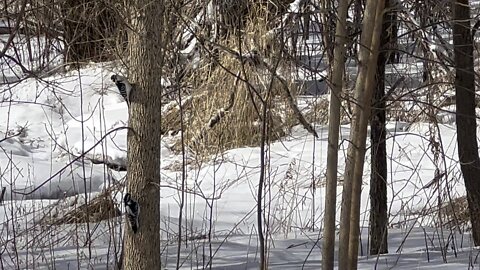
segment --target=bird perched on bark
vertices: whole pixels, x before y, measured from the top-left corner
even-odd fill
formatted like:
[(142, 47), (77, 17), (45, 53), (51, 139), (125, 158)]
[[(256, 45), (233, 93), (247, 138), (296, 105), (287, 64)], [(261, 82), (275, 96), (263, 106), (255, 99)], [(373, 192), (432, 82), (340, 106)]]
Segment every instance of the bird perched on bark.
[(135, 234), (136, 234), (139, 228), (139, 217), (140, 207), (138, 203), (133, 199), (130, 193), (126, 193), (124, 197), (124, 199), (125, 211), (131, 228), (134, 233)]
[(133, 87), (124, 76), (118, 75), (116, 74), (111, 76), (111, 80), (115, 83), (121, 95), (125, 100), (127, 102), (127, 106), (130, 106), (130, 96), (133, 89)]

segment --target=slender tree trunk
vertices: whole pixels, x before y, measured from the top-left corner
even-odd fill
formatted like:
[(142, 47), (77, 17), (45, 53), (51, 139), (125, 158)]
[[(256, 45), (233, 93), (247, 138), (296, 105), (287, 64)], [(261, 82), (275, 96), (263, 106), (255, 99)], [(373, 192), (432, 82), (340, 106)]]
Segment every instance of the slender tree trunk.
[[(353, 7), (353, 13), (354, 11), (353, 18), (353, 31), (354, 36), (351, 36), (351, 40), (350, 41), (351, 43), (349, 56), (351, 57), (358, 58), (359, 45), (360, 41), (360, 35), (362, 28), (362, 15), (364, 11), (365, 0), (354, 0)], [(353, 33), (349, 33), (350, 35)]]
[(455, 86), (456, 96), (456, 117), (458, 150), (458, 154), (464, 179), (466, 190), (472, 228), (473, 241), (476, 246), (480, 246), (480, 184), (478, 177), (480, 174), (480, 163), (476, 133), (475, 100), (475, 82), (473, 54), (473, 39), (471, 31), (470, 19), (470, 8), (468, 0), (455, 0), (453, 7), (454, 20), (453, 31), (453, 36), (456, 70)]
[(336, 26), (335, 40), (334, 59), (332, 71), (332, 82), (330, 98), (329, 118), (328, 148), (325, 204), (324, 227), (323, 257), (322, 264), (324, 270), (328, 270), (333, 269), (334, 265), (335, 235), (336, 209), (337, 183), (338, 151), (339, 130), (340, 122), (340, 112), (341, 102), (340, 97), (343, 85), (343, 76), (345, 67), (346, 39), (346, 20), (348, 8), (348, 0), (341, 0), (339, 3), (338, 14), (338, 18)]
[(375, 82), (376, 66), (378, 57), (382, 26), (384, 6), (384, 1), (377, 1), (376, 12), (374, 26), (374, 30), (371, 38), (372, 40), (370, 48), (370, 57), (368, 61), (369, 68), (367, 70), (367, 75), (365, 79), (365, 88), (362, 94), (364, 98), (360, 104), (364, 108), (360, 108), (361, 112), (359, 122), (359, 133), (352, 137), (357, 148), (355, 159), (354, 171), (352, 183), (351, 215), (350, 220), (351, 224), (350, 228), (349, 247), (349, 269), (357, 269), (359, 239), (360, 231), (360, 220), (361, 190), (363, 174), (363, 169), (365, 160), (367, 128), (371, 111), (371, 102), (372, 96), (375, 86)]
[[(416, 12), (416, 16), (414, 17), (418, 18), (420, 26), (419, 25), (420, 29), (424, 29), (427, 27), (428, 23), (428, 18), (433, 15), (429, 6), (425, 5), (418, 5), (420, 6)], [(429, 84), (428, 79), (429, 81), (429, 71), (428, 67), (429, 65), (428, 54), (428, 50), (424, 47), (422, 45), (421, 50), (423, 54), (422, 67), (423, 70), (422, 75), (422, 81), (424, 85), (425, 85)]]
[(160, 193), (159, 189), (160, 179), (160, 144), (161, 132), (160, 119), (162, 67), (164, 63), (166, 43), (165, 14), (166, 5), (165, 1), (134, 0), (127, 3), (131, 15), (130, 22), (132, 30), (129, 34), (129, 79), (136, 84), (131, 99), (129, 125), (133, 131), (128, 133), (128, 157), (127, 190), (140, 205), (139, 230), (135, 235), (129, 227), (125, 229), (123, 268), (128, 270), (153, 269), (161, 269), (160, 252)]
[(344, 188), (342, 196), (342, 204), (340, 236), (339, 251), (339, 270), (356, 269), (357, 265), (359, 230), (359, 220), (361, 189), (363, 170), (365, 155), (366, 133), (374, 84), (374, 76), (376, 72), (376, 67), (381, 29), (381, 24), (383, 17), (384, 1), (368, 0), (366, 5), (361, 41), (361, 46), (359, 58), (359, 69), (355, 89), (355, 95), (356, 105), (351, 126), (350, 139), (351, 140), (348, 151), (345, 172)]
[[(370, 255), (388, 253), (387, 237), (388, 229), (387, 184), (386, 134), (385, 81), (385, 67), (388, 61), (392, 62), (394, 53), (392, 50), (396, 34), (394, 31), (396, 30), (394, 21), (395, 17), (394, 13), (385, 13), (384, 18), (380, 48), (381, 48), (378, 59), (377, 64), (376, 86), (372, 102), (372, 115), (370, 120), (371, 132), (371, 167), (370, 190), (370, 216), (369, 225)], [(385, 4), (388, 10), (390, 0), (386, 0)]]
[[(361, 110), (356, 108), (354, 112), (353, 119), (351, 126), (351, 130), (350, 143), (347, 155), (342, 196), (339, 243), (339, 252), (338, 264), (340, 270), (348, 270), (348, 252), (350, 225), (351, 197), (352, 193), (352, 179), (353, 181), (355, 147), (352, 146), (353, 136), (359, 132), (358, 120), (360, 116)], [(371, 38), (373, 31), (373, 27), (375, 19), (376, 1), (368, 1), (364, 17), (363, 30), (361, 38), (361, 42), (359, 56), (359, 66), (355, 90), (356, 89), (355, 97), (357, 102), (364, 97), (360, 93), (364, 88), (369, 56), (370, 55), (369, 50), (371, 43)]]
[(322, 38), (325, 49), (327, 54), (328, 62), (333, 64), (333, 53), (334, 49), (333, 32), (335, 28), (335, 17), (333, 13), (334, 11), (333, 4), (334, 6), (334, 1), (330, 0), (322, 0), (320, 3), (322, 8), (328, 12), (322, 13), (321, 18), (323, 25)]

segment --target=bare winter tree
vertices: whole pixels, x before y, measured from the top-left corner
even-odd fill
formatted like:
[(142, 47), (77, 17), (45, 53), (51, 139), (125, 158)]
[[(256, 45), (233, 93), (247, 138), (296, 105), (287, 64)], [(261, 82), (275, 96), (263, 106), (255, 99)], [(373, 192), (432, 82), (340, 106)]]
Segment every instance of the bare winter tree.
[(468, 0), (457, 0), (453, 2), (453, 17), (454, 21), (453, 30), (453, 37), (455, 58), (456, 74), (455, 81), (456, 103), (456, 117), (458, 150), (458, 154), (465, 183), (472, 230), (473, 239), (476, 246), (480, 245), (480, 186), (478, 182), (478, 175), (480, 175), (480, 161), (478, 153), (478, 147), (476, 135), (475, 98), (475, 79), (473, 53), (473, 40), (470, 22), (470, 6)]
[(160, 123), (161, 111), (161, 87), (162, 67), (165, 61), (165, 39), (168, 35), (166, 18), (167, 1), (159, 1), (137, 0), (129, 2), (131, 31), (129, 33), (129, 60), (130, 66), (129, 79), (136, 83), (131, 99), (129, 125), (133, 131), (128, 134), (128, 157), (127, 190), (140, 205), (139, 228), (137, 234), (127, 228), (124, 243), (124, 259), (123, 263), (124, 269), (160, 269), (160, 194), (159, 190), (160, 178), (160, 151), (161, 129)]
[(334, 265), (335, 234), (336, 212), (337, 180), (338, 154), (338, 148), (341, 102), (340, 97), (342, 92), (343, 82), (343, 76), (345, 68), (346, 40), (347, 31), (346, 28), (346, 22), (348, 7), (348, 1), (344, 0), (339, 2), (338, 17), (336, 27), (333, 65), (331, 77), (332, 82), (329, 112), (329, 127), (327, 167), (327, 172), (325, 204), (325, 213), (324, 222), (325, 226), (323, 252), (323, 261), (322, 265), (323, 269), (333, 269)]
[[(390, 59), (394, 58), (393, 46), (395, 41), (396, 34), (395, 19), (395, 15), (392, 11), (384, 15), (383, 25), (380, 48), (377, 64), (376, 85), (373, 96), (372, 103), (372, 113), (370, 121), (371, 129), (371, 168), (370, 191), (370, 202), (371, 208), (369, 226), (370, 254), (388, 253), (387, 239), (388, 227), (387, 185), (387, 169), (386, 146), (386, 136), (385, 79), (385, 68)], [(388, 10), (391, 1), (385, 0), (385, 8)]]
[(370, 107), (374, 84), (374, 76), (376, 72), (380, 34), (382, 25), (384, 5), (384, 1), (376, 1), (372, 0), (367, 2), (364, 19), (361, 41), (359, 59), (360, 64), (355, 87), (355, 96), (356, 104), (351, 125), (350, 138), (351, 141), (349, 145), (345, 170), (345, 174), (344, 187), (342, 197), (342, 208), (340, 226), (339, 261), (339, 270), (356, 269), (357, 265), (359, 233), (359, 219), (361, 187), (365, 154), (366, 136), (367, 126), (370, 113)]

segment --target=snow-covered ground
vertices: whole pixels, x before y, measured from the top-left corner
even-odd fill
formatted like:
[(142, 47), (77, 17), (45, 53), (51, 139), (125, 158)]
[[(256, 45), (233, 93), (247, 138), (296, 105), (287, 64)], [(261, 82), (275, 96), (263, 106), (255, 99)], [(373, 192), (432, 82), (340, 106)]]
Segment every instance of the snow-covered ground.
[[(63, 214), (61, 210), (80, 202), (123, 180), (125, 173), (111, 171), (101, 164), (92, 164), (89, 159), (104, 160), (121, 164), (126, 163), (126, 129), (107, 133), (127, 125), (127, 107), (109, 80), (111, 73), (107, 63), (38, 80), (29, 79), (13, 86), (6, 85), (1, 88), (0, 119), (0, 187), (7, 187), (5, 201), (0, 207), (0, 241), (5, 248), (0, 253), (1, 269), (56, 269), (83, 268), (100, 269), (111, 268), (120, 247), (123, 218), (116, 218), (92, 224), (50, 225), (44, 218), (54, 219)], [(440, 228), (438, 215), (415, 215), (421, 211), (435, 209), (439, 198), (457, 198), (465, 194), (459, 171), (454, 125), (439, 125), (442, 153), (437, 163), (440, 171), (447, 174), (440, 182), (441, 191), (431, 184), (436, 169), (434, 155), (430, 148), (432, 126), (426, 123), (391, 122), (388, 126), (387, 152), (389, 157), (388, 195), (390, 206), (389, 254), (376, 257), (367, 256), (369, 193), (369, 151), (366, 159), (362, 200), (362, 255), (359, 260), (360, 269), (451, 269), (476, 269), (479, 250), (471, 246), (469, 233), (463, 228)], [(182, 267), (202, 269), (208, 265), (211, 256), (213, 269), (256, 269), (258, 265), (258, 248), (256, 228), (256, 190), (259, 178), (260, 150), (257, 146), (227, 150), (203, 163), (187, 162), (187, 190), (183, 228), (187, 241), (182, 246)], [(294, 128), (289, 136), (268, 146), (267, 188), (265, 195), (265, 215), (269, 241), (269, 266), (273, 269), (319, 269), (321, 258), (325, 173), (327, 154), (327, 126), (317, 125), (319, 139), (315, 139), (300, 126)], [(161, 191), (162, 257), (166, 268), (175, 268), (181, 157), (169, 151), (170, 138), (162, 141), (161, 163), (162, 187)], [(349, 126), (341, 126), (339, 174), (342, 180)], [(84, 161), (76, 157), (91, 148)], [(119, 192), (113, 197), (118, 203), (121, 196)], [(338, 192), (340, 201), (342, 188), (339, 184)], [(106, 139), (94, 146), (104, 135)], [(211, 242), (207, 237), (211, 229)]]

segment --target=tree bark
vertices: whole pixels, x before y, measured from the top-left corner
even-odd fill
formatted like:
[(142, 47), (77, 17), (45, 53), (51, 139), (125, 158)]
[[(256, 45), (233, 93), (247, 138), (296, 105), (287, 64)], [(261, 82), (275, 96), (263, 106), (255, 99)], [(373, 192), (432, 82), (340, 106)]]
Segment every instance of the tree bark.
[(355, 96), (356, 104), (352, 121), (350, 135), (350, 142), (347, 154), (347, 160), (345, 170), (344, 190), (342, 196), (342, 206), (339, 251), (339, 270), (346, 270), (356, 269), (357, 265), (359, 234), (359, 222), (361, 189), (365, 151), (367, 127), (370, 112), (371, 100), (374, 84), (374, 76), (376, 72), (376, 68), (382, 23), (384, 6), (384, 1), (368, 0), (366, 8), (361, 40), (362, 43), (359, 58), (359, 69), (355, 89)]
[(326, 53), (327, 57), (329, 63), (333, 63), (334, 53), (334, 42), (333, 29), (336, 29), (335, 25), (334, 4), (334, 0), (323, 0), (319, 3), (321, 3), (321, 7), (328, 12), (321, 13), (321, 20), (323, 25), (322, 38)]
[[(387, 237), (388, 231), (387, 183), (386, 135), (385, 80), (385, 67), (388, 61), (393, 62), (394, 54), (392, 50), (396, 35), (395, 18), (395, 14), (391, 12), (384, 15), (383, 25), (380, 48), (377, 64), (376, 85), (372, 101), (372, 113), (370, 121), (371, 131), (371, 167), (370, 190), (370, 209), (369, 228), (370, 254), (372, 255), (388, 253)], [(388, 9), (390, 0), (385, 0), (386, 9)]]
[(357, 269), (360, 228), (360, 211), (363, 174), (363, 169), (365, 160), (367, 129), (368, 122), (371, 112), (371, 102), (373, 91), (375, 87), (375, 82), (376, 66), (378, 57), (382, 26), (384, 6), (384, 1), (377, 1), (376, 14), (374, 24), (374, 29), (371, 38), (372, 39), (368, 61), (368, 67), (365, 82), (365, 89), (359, 93), (364, 99), (359, 99), (360, 103), (357, 104), (357, 109), (361, 110), (358, 124), (359, 126), (358, 133), (352, 136), (356, 149), (354, 171), (352, 179), (351, 208), (351, 212), (350, 221), (352, 225), (350, 227), (349, 246), (348, 255), (349, 269)]
[[(355, 168), (356, 152), (361, 150), (354, 140), (359, 141), (360, 125), (360, 121), (362, 109), (358, 104), (370, 106), (370, 99), (364, 96), (365, 84), (369, 65), (370, 49), (375, 22), (377, 1), (375, 0), (369, 0), (367, 4), (365, 11), (359, 56), (359, 66), (355, 89), (355, 98), (357, 106), (355, 108), (353, 118), (351, 125), (350, 140), (345, 167), (344, 182), (342, 194), (342, 198), (339, 241), (339, 258), (338, 260), (339, 270), (350, 270), (348, 258), (348, 254), (350, 238), (352, 195)], [(369, 101), (367, 104), (365, 100)]]
[(453, 2), (453, 17), (454, 15), (453, 36), (456, 71), (455, 85), (456, 97), (456, 119), (457, 131), (458, 153), (461, 169), (465, 184), (472, 228), (472, 233), (475, 246), (480, 246), (480, 184), (478, 177), (480, 174), (480, 163), (476, 133), (475, 100), (475, 82), (473, 54), (473, 39), (470, 26), (470, 8), (468, 0), (457, 0)]
[(124, 269), (161, 269), (160, 252), (160, 149), (161, 127), (160, 123), (161, 111), (161, 86), (162, 68), (165, 61), (166, 39), (168, 31), (166, 27), (166, 1), (134, 0), (127, 3), (130, 13), (130, 22), (132, 29), (128, 34), (129, 64), (130, 62), (129, 80), (135, 83), (135, 88), (132, 92), (131, 99), (129, 125), (132, 129), (128, 136), (128, 159), (127, 190), (140, 205), (139, 226), (139, 231), (135, 235), (128, 226), (125, 227), (124, 250), (124, 258), (123, 265)]
[(346, 22), (348, 7), (348, 0), (343, 0), (339, 2), (338, 13), (338, 18), (336, 26), (334, 57), (331, 79), (332, 83), (330, 96), (329, 119), (328, 146), (326, 182), (324, 225), (325, 232), (324, 233), (323, 252), (322, 269), (329, 270), (333, 269), (334, 265), (335, 235), (337, 183), (338, 152), (338, 148), (341, 102), (340, 97), (342, 92), (343, 82), (343, 76), (345, 67), (346, 41), (347, 36), (346, 26)]

